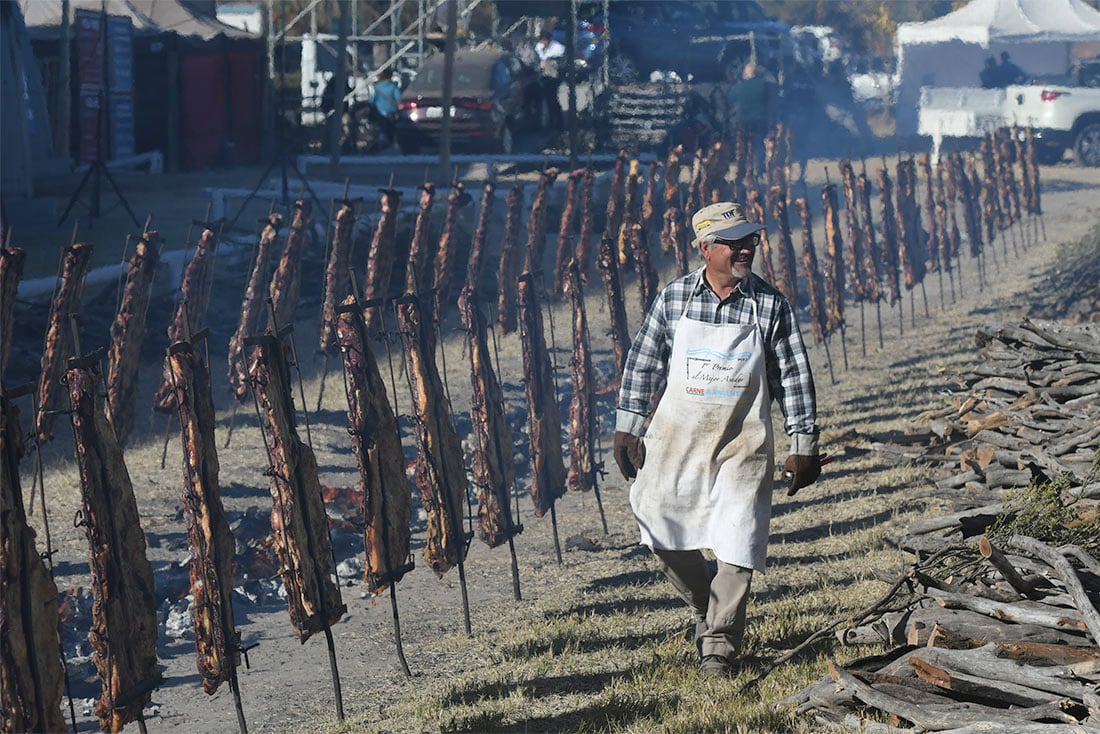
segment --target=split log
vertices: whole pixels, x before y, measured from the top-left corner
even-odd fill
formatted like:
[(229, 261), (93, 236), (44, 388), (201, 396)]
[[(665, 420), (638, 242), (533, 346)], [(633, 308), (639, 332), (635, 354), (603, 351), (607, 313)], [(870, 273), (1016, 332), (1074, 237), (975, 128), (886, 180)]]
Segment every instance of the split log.
[(125, 446), (133, 428), (137, 393), (137, 381), (151, 289), (159, 258), (159, 235), (155, 230), (143, 234), (137, 242), (128, 263), (126, 279), (118, 309), (110, 330), (111, 341), (108, 353), (108, 370), (106, 384), (109, 419), (121, 446)]
[[(58, 653), (60, 647), (58, 631), (57, 587), (36, 546), (34, 529), (27, 524), (24, 500), (19, 474), (19, 462), (25, 453), (18, 408), (5, 397), (0, 396), (0, 607), (3, 611), (0, 635), (0, 732), (64, 731), (65, 727), (60, 708), (64, 685), (64, 673)], [(0, 275), (0, 283), (7, 284)]]
[(414, 295), (406, 295), (397, 301), (397, 320), (407, 359), (407, 376), (413, 403), (413, 418), (418, 448), (414, 479), (421, 493), (422, 502), (428, 517), (427, 540), (423, 554), (429, 566), (440, 578), (453, 567), (462, 563), (467, 553), (462, 521), (468, 487), (460, 439), (453, 427), (450, 410), (428, 335), (429, 325), (423, 321), (419, 301)]
[(333, 579), (332, 552), (328, 520), (322, 497), (315, 455), (311, 447), (299, 439), (292, 395), (293, 384), (285, 341), (277, 335), (269, 331), (255, 340), (249, 372), (249, 380), (255, 396), (270, 463), (265, 473), (269, 477), (273, 508), (270, 518), (276, 554), (280, 562), (280, 575), (286, 590), (291, 623), (303, 643), (312, 635), (325, 630), (340, 619), (346, 609), (342, 602), (340, 589)]
[(1055, 549), (1033, 538), (1016, 534), (1009, 539), (1010, 545), (1033, 554), (1041, 559), (1053, 568), (1069, 592), (1079, 613), (1083, 619), (1094, 641), (1100, 644), (1100, 613), (1086, 592), (1072, 566), (1066, 558)]
[(61, 266), (58, 276), (59, 284), (52, 299), (48, 323), (40, 365), (41, 371), (38, 386), (38, 412), (35, 418), (35, 431), (39, 441), (45, 441), (52, 437), (53, 429), (57, 413), (65, 406), (65, 392), (61, 381), (66, 369), (67, 360), (73, 353), (75, 343), (70, 317), (79, 310), (84, 278), (90, 263), (93, 247), (88, 244), (78, 243), (63, 249)]
[(1012, 603), (1006, 603), (960, 594), (938, 592), (932, 595), (938, 604), (947, 608), (956, 609), (960, 608), (978, 612), (1005, 621), (1035, 624), (1057, 630), (1085, 631), (1087, 627), (1083, 618), (1077, 613), (1070, 613), (1066, 610), (1033, 601), (1023, 601)]
[(1087, 640), (1081, 635), (1053, 630), (1039, 625), (1015, 623), (1006, 621), (995, 623), (987, 616), (964, 609), (944, 609), (936, 606), (915, 610), (908, 621), (906, 633), (908, 644), (956, 648), (979, 647), (990, 642), (1000, 642), (1029, 641), (1036, 644), (1048, 644), (1075, 648), (1086, 644)]
[(240, 320), (237, 329), (229, 341), (228, 354), (228, 378), (232, 394), (238, 402), (244, 402), (248, 394), (248, 367), (244, 344), (246, 339), (257, 336), (266, 310), (266, 298), (273, 261), (275, 242), (283, 219), (280, 214), (273, 213), (268, 216), (259, 239), (242, 303)]
[[(931, 517), (911, 522), (907, 529), (910, 534), (919, 535), (941, 530), (956, 530), (961, 527), (964, 537), (975, 534), (992, 524), (1005, 509), (1003, 503), (995, 503), (979, 507), (940, 516)], [(972, 481), (980, 476), (975, 472), (968, 472), (966, 481)]]
[(515, 483), (515, 465), (512, 448), (513, 433), (504, 411), (503, 391), (492, 366), (487, 337), (487, 324), (474, 293), (467, 288), (459, 297), (459, 313), (467, 334), (467, 341), (471, 372), (471, 423), (476, 440), (471, 472), (478, 499), (479, 526), (481, 539), (491, 548), (501, 545), (521, 530), (511, 514), (510, 499)]
[(170, 346), (166, 359), (174, 390), (173, 400), (179, 411), (183, 460), (182, 502), (191, 549), (190, 580), (198, 669), (206, 694), (213, 695), (224, 681), (234, 686), (239, 655), (232, 601), (234, 585), (233, 566), (236, 546), (220, 496), (219, 465), (214, 432), (216, 417), (212, 396), (209, 371), (187, 341)]
[[(911, 666), (918, 659), (934, 667), (981, 678), (1024, 687), (1079, 701), (1087, 690), (1087, 686), (1071, 677), (1063, 666), (1033, 666), (1013, 659), (998, 656), (999, 648), (995, 643), (980, 648), (957, 650), (929, 647), (922, 648), (909, 658)], [(1038, 705), (1021, 703), (1015, 705)]]
[(359, 481), (363, 495), (365, 561), (364, 578), (369, 592), (377, 595), (404, 576), (405, 559), (409, 557), (411, 502), (398, 423), (384, 382), (370, 347), (365, 317), (355, 296), (348, 296), (337, 310), (336, 335), (340, 347), (346, 382), (348, 429), (359, 472)]
[(955, 671), (935, 665), (923, 659), (919, 653), (910, 658), (910, 663), (914, 668), (919, 678), (965, 699), (994, 704), (1006, 704), (1010, 706), (1034, 706), (1058, 700), (1058, 695), (1035, 690), (1015, 683), (1009, 680), (997, 680)]
[(157, 666), (157, 606), (153, 573), (146, 555), (146, 544), (132, 484), (117, 440), (106, 419), (101, 398), (101, 377), (95, 364), (84, 366), (71, 359), (65, 378), (70, 400), (75, 454), (80, 476), (82, 500), (82, 518), (88, 542), (93, 596), (93, 614), (89, 636), (95, 665), (102, 682), (102, 691), (95, 708), (102, 730), (118, 733), (128, 722), (140, 720), (144, 706), (162, 678)]
[(541, 518), (565, 492), (567, 479), (560, 438), (562, 427), (552, 365), (546, 345), (538, 289), (531, 274), (522, 275), (519, 281), (520, 324), (531, 447), (531, 493), (536, 516)]
[(984, 534), (979, 540), (978, 547), (980, 555), (989, 561), (998, 571), (1008, 584), (1022, 596), (1034, 599), (1037, 584), (1035, 580), (1025, 580), (1012, 564), (1010, 560), (995, 546), (989, 540)]

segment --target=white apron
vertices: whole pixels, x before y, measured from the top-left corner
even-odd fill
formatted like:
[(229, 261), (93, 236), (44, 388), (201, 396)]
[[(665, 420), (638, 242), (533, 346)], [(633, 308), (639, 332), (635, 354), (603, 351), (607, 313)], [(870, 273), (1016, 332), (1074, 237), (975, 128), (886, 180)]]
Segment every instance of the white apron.
[(755, 301), (749, 296), (753, 311), (753, 324), (711, 324), (686, 317), (687, 305), (676, 327), (668, 369), (667, 385), (644, 438), (646, 459), (630, 490), (631, 505), (639, 525), (643, 545), (666, 550), (712, 549), (719, 560), (758, 571), (764, 571), (771, 510), (774, 445), (764, 351)]

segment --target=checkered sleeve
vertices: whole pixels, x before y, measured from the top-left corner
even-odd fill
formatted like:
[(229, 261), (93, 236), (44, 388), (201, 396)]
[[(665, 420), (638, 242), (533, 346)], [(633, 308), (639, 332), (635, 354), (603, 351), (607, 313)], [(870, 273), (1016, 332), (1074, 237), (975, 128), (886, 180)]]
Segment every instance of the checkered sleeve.
[[(774, 358), (767, 361), (769, 387), (773, 398), (777, 400), (785, 417), (785, 429), (795, 442), (791, 453), (801, 453), (796, 448), (800, 445), (811, 451), (816, 451), (816, 436), (818, 432), (816, 421), (816, 394), (811, 368), (795, 314), (786, 298), (778, 297), (772, 323), (772, 330), (768, 342)], [(802, 439), (797, 433), (814, 437), (812, 441)]]
[(655, 299), (641, 326), (629, 350), (620, 385), (616, 430), (642, 436), (645, 421), (655, 405), (655, 400), (666, 383), (668, 361), (671, 353), (671, 336), (666, 308), (667, 292), (662, 292)]

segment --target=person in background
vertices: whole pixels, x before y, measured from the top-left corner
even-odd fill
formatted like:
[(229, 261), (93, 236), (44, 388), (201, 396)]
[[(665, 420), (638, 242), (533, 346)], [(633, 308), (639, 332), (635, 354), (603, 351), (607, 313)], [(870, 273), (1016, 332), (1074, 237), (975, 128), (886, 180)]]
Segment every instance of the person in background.
[[(625, 478), (634, 479), (629, 499), (640, 529), (641, 542), (649, 547), (674, 588), (694, 613), (696, 643), (702, 672), (723, 675), (731, 673), (744, 636), (748, 594), (753, 570), (764, 571), (770, 521), (775, 449), (771, 416), (771, 401), (779, 402), (791, 440), (789, 457), (784, 465), (789, 481), (788, 495), (814, 482), (820, 473), (815, 387), (805, 347), (792, 306), (778, 290), (751, 272), (763, 225), (748, 222), (739, 203), (725, 202), (705, 206), (691, 218), (694, 240), (705, 262), (703, 267), (668, 284), (655, 299), (628, 352), (619, 392), (613, 455)], [(704, 548), (717, 557), (716, 569), (704, 558)]]
[(1002, 51), (1000, 55), (1000, 63), (997, 68), (998, 82), (997, 86), (1004, 87), (1015, 84), (1021, 84), (1025, 82), (1027, 78), (1026, 74), (1021, 68), (1011, 61), (1010, 54), (1006, 51)]
[(990, 89), (998, 87), (998, 72), (996, 59), (992, 56), (988, 56), (985, 60), (984, 66), (979, 75), (981, 87), (985, 89)]
[(539, 64), (540, 86), (543, 98), (547, 104), (550, 115), (550, 123), (554, 128), (561, 126), (562, 112), (558, 97), (558, 91), (560, 84), (560, 65), (564, 62), (565, 50), (564, 45), (553, 39), (550, 31), (542, 31), (535, 46), (535, 51)]
[(401, 94), (401, 90), (393, 79), (392, 69), (387, 68), (378, 73), (377, 80), (374, 84), (370, 103), (374, 109), (379, 124), (384, 133), (387, 143), (394, 141), (396, 121), (396, 115)]

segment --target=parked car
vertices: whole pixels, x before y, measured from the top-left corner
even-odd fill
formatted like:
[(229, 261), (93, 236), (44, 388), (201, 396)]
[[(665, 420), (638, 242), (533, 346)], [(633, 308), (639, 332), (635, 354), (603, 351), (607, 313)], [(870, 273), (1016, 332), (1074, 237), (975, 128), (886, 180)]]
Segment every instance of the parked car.
[(645, 0), (610, 0), (607, 19), (601, 13), (590, 16), (589, 24), (607, 30), (610, 36), (609, 75), (613, 83), (632, 83), (646, 79), (655, 71), (670, 71), (685, 79), (689, 76), (704, 81), (735, 80), (755, 47), (757, 60), (767, 66), (774, 66), (790, 46), (790, 26), (767, 17), (757, 2), (750, 0), (734, 0), (726, 2), (697, 2), (693, 0), (665, 0), (661, 2), (649, 2)]
[[(546, 123), (548, 115), (539, 87), (537, 72), (509, 52), (490, 50), (456, 50), (453, 71), (453, 98), (450, 112), (452, 142), (457, 146), (470, 146), (503, 153), (512, 152), (515, 132), (536, 128)], [(398, 106), (396, 129), (397, 144), (403, 153), (416, 153), (424, 145), (439, 145), (443, 118), (442, 97), (444, 71), (443, 54), (435, 54), (422, 64), (416, 77), (404, 91)]]
[(1060, 161), (1068, 147), (1072, 149), (1079, 165), (1100, 166), (1100, 56), (1079, 61), (1065, 77), (1037, 81), (1029, 85), (1011, 85), (1005, 88), (1007, 121), (1034, 128), (1038, 146), (1037, 154), (1042, 163), (1054, 163)]

